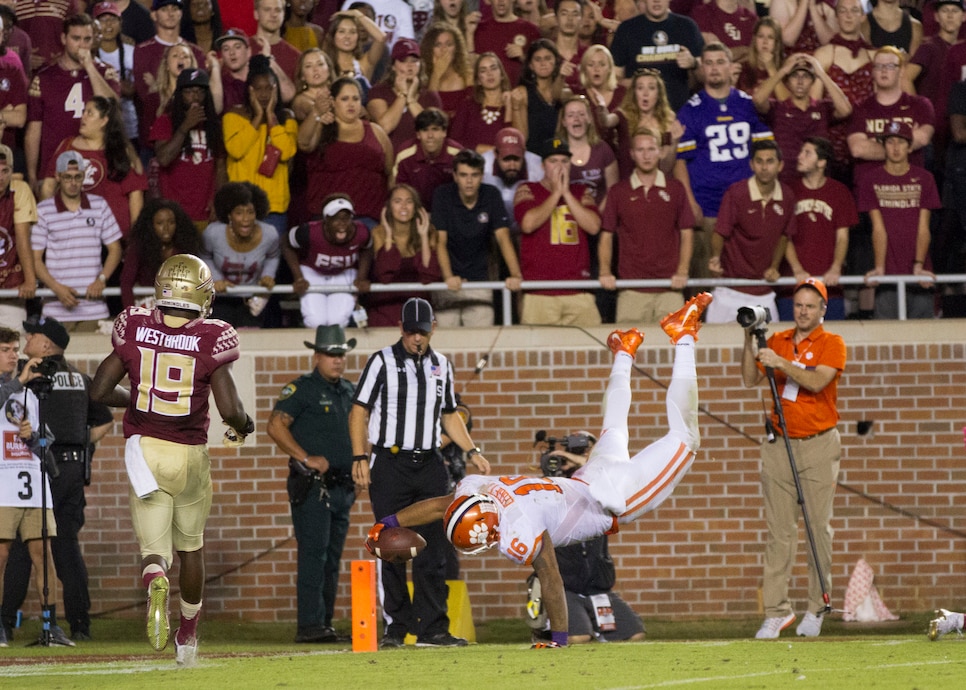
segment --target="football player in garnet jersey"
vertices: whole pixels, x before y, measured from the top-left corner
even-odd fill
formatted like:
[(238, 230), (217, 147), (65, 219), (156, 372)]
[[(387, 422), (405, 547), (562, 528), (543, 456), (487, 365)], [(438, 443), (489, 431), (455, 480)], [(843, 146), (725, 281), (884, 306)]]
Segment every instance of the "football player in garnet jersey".
[[(229, 428), (225, 434), (225, 445), (240, 445), (255, 428), (238, 395), (229, 364), (239, 358), (238, 336), (231, 324), (208, 318), (215, 291), (210, 271), (200, 258), (183, 253), (168, 258), (159, 269), (155, 283), (156, 308), (128, 307), (116, 318), (113, 330), (113, 352), (99, 366), (90, 391), (93, 400), (127, 408), (122, 425), (127, 443), (124, 458), (131, 487), (131, 516), (141, 551), (142, 582), (147, 590), (148, 604), (147, 634), (151, 644), (158, 652), (166, 647), (169, 638), (167, 572), (176, 549), (180, 563), (181, 619), (175, 642), (178, 664), (192, 665), (197, 652), (197, 625), (204, 589), (203, 533), (213, 497), (207, 443), (209, 420), (208, 392), (213, 392), (218, 411)], [(130, 392), (116, 386), (126, 374), (130, 380)]]
[(423, 500), (381, 520), (370, 530), (366, 548), (378, 544), (378, 533), (385, 527), (409, 527), (443, 519), (447, 537), (462, 553), (479, 553), (495, 545), (511, 561), (532, 567), (540, 579), (544, 606), (550, 620), (552, 641), (535, 643), (534, 648), (559, 647), (567, 645), (568, 613), (564, 588), (553, 548), (619, 531), (619, 527), (660, 506), (689, 470), (699, 446), (697, 381), (694, 351), (701, 315), (713, 296), (701, 292), (660, 323), (675, 345), (674, 364), (666, 398), (669, 432), (631, 458), (628, 452), (628, 415), (631, 401), (630, 374), (636, 352), (644, 337), (637, 329), (613, 332), (607, 342), (615, 357), (605, 395), (603, 428), (586, 464), (573, 474), (573, 478), (469, 475), (458, 484), (454, 495)]

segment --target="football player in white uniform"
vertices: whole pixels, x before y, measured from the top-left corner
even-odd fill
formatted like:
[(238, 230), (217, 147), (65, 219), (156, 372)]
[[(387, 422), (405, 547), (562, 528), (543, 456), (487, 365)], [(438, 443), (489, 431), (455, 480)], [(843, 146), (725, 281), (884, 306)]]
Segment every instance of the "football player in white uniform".
[(463, 553), (479, 553), (495, 545), (509, 560), (533, 567), (541, 582), (544, 606), (550, 619), (552, 642), (533, 645), (537, 648), (566, 646), (568, 617), (565, 593), (553, 548), (617, 532), (620, 526), (661, 505), (689, 470), (699, 445), (697, 381), (694, 348), (701, 315), (713, 296), (702, 292), (660, 323), (675, 345), (675, 358), (666, 398), (669, 432), (633, 457), (629, 457), (627, 420), (631, 401), (630, 374), (636, 352), (644, 337), (637, 329), (613, 332), (607, 342), (615, 357), (604, 398), (604, 416), (602, 433), (585, 466), (575, 472), (573, 478), (467, 476), (456, 487), (455, 495), (423, 500), (383, 519), (370, 530), (368, 545), (376, 545), (383, 527), (408, 527), (443, 519), (448, 539)]

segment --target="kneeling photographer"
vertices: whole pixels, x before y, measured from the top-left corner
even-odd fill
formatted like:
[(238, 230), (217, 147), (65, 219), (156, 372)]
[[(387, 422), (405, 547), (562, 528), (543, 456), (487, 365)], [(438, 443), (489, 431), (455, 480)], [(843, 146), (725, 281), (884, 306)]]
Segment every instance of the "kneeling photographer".
[[(615, 568), (608, 549), (608, 539), (606, 535), (583, 542), (555, 548), (556, 559), (564, 585), (568, 610), (568, 642), (573, 645), (593, 641), (635, 641), (644, 639), (645, 631), (643, 623), (626, 602), (613, 590), (616, 580)], [(557, 477), (564, 476), (569, 477), (586, 463), (597, 438), (588, 432), (579, 431), (561, 439), (546, 436), (545, 431), (537, 432), (535, 446), (541, 454), (540, 465), (543, 476)], [(534, 639), (550, 639), (549, 623), (540, 601), (540, 583), (534, 572), (528, 579), (527, 623), (533, 630)]]
[[(85, 486), (90, 483), (92, 449), (113, 425), (113, 414), (107, 406), (91, 401), (89, 396), (90, 378), (65, 360), (64, 353), (70, 342), (70, 335), (60, 322), (50, 317), (33, 317), (23, 323), (26, 341), (23, 353), (31, 360), (21, 360), (20, 371), (28, 366), (39, 375), (26, 385), (39, 397), (40, 417), (54, 438), (49, 452), (57, 471), (51, 470), (49, 480), (58, 535), (51, 540), (51, 552), (57, 575), (63, 587), (64, 615), (71, 628), (71, 637), (75, 640), (90, 640), (90, 601), (87, 570), (77, 535), (85, 523), (84, 510), (86, 505)], [(6, 567), (3, 603), (4, 622), (15, 616), (25, 598), (30, 577), (31, 562), (24, 550), (19, 553), (15, 548)]]

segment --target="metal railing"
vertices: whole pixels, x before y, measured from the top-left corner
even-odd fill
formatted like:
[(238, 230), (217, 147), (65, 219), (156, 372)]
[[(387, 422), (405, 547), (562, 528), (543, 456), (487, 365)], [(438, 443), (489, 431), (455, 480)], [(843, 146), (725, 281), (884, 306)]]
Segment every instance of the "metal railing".
[[(772, 288), (783, 286), (794, 286), (797, 282), (793, 277), (786, 277), (774, 282), (723, 278), (689, 279), (688, 288), (740, 287), (761, 286)], [(907, 317), (907, 286), (922, 283), (922, 276), (906, 275), (887, 275), (878, 277), (878, 285), (893, 285), (897, 286), (898, 318), (904, 321)], [(555, 289), (569, 289), (592, 290), (602, 289), (597, 279), (574, 281), (522, 281), (522, 292)], [(515, 294), (507, 289), (502, 281), (464, 283), (464, 289), (491, 289), (501, 292), (500, 310), (505, 324), (512, 323), (512, 301)], [(418, 283), (371, 284), (370, 292), (433, 292), (449, 290), (444, 282), (426, 284)], [(259, 286), (242, 286), (227, 288), (226, 295), (294, 295), (293, 286), (280, 284), (270, 290)], [(658, 288), (671, 289), (669, 280), (617, 280), (617, 290), (631, 288)], [(966, 284), (966, 274), (938, 274), (933, 284)], [(325, 293), (358, 292), (354, 287), (336, 286), (311, 286), (308, 292)], [(839, 284), (846, 287), (865, 287), (865, 279), (861, 276), (841, 276)], [(154, 295), (153, 287), (136, 287), (133, 292), (137, 296)], [(16, 289), (0, 290), (0, 299), (16, 298), (18, 294)], [(104, 288), (104, 296), (120, 296), (120, 287)], [(50, 289), (38, 289), (37, 296), (47, 298), (56, 297)], [(754, 301), (754, 296), (749, 294), (749, 302)]]

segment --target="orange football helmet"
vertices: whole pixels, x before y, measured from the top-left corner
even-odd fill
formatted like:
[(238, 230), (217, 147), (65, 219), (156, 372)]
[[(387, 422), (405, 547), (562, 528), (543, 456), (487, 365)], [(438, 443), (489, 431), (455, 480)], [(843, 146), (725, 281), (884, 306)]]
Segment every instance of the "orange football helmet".
[(450, 504), (444, 516), (444, 523), (447, 537), (457, 550), (466, 554), (476, 554), (496, 545), (499, 538), (498, 530), (499, 520), (496, 504), (491, 497), (481, 494), (473, 494), (459, 497)]

